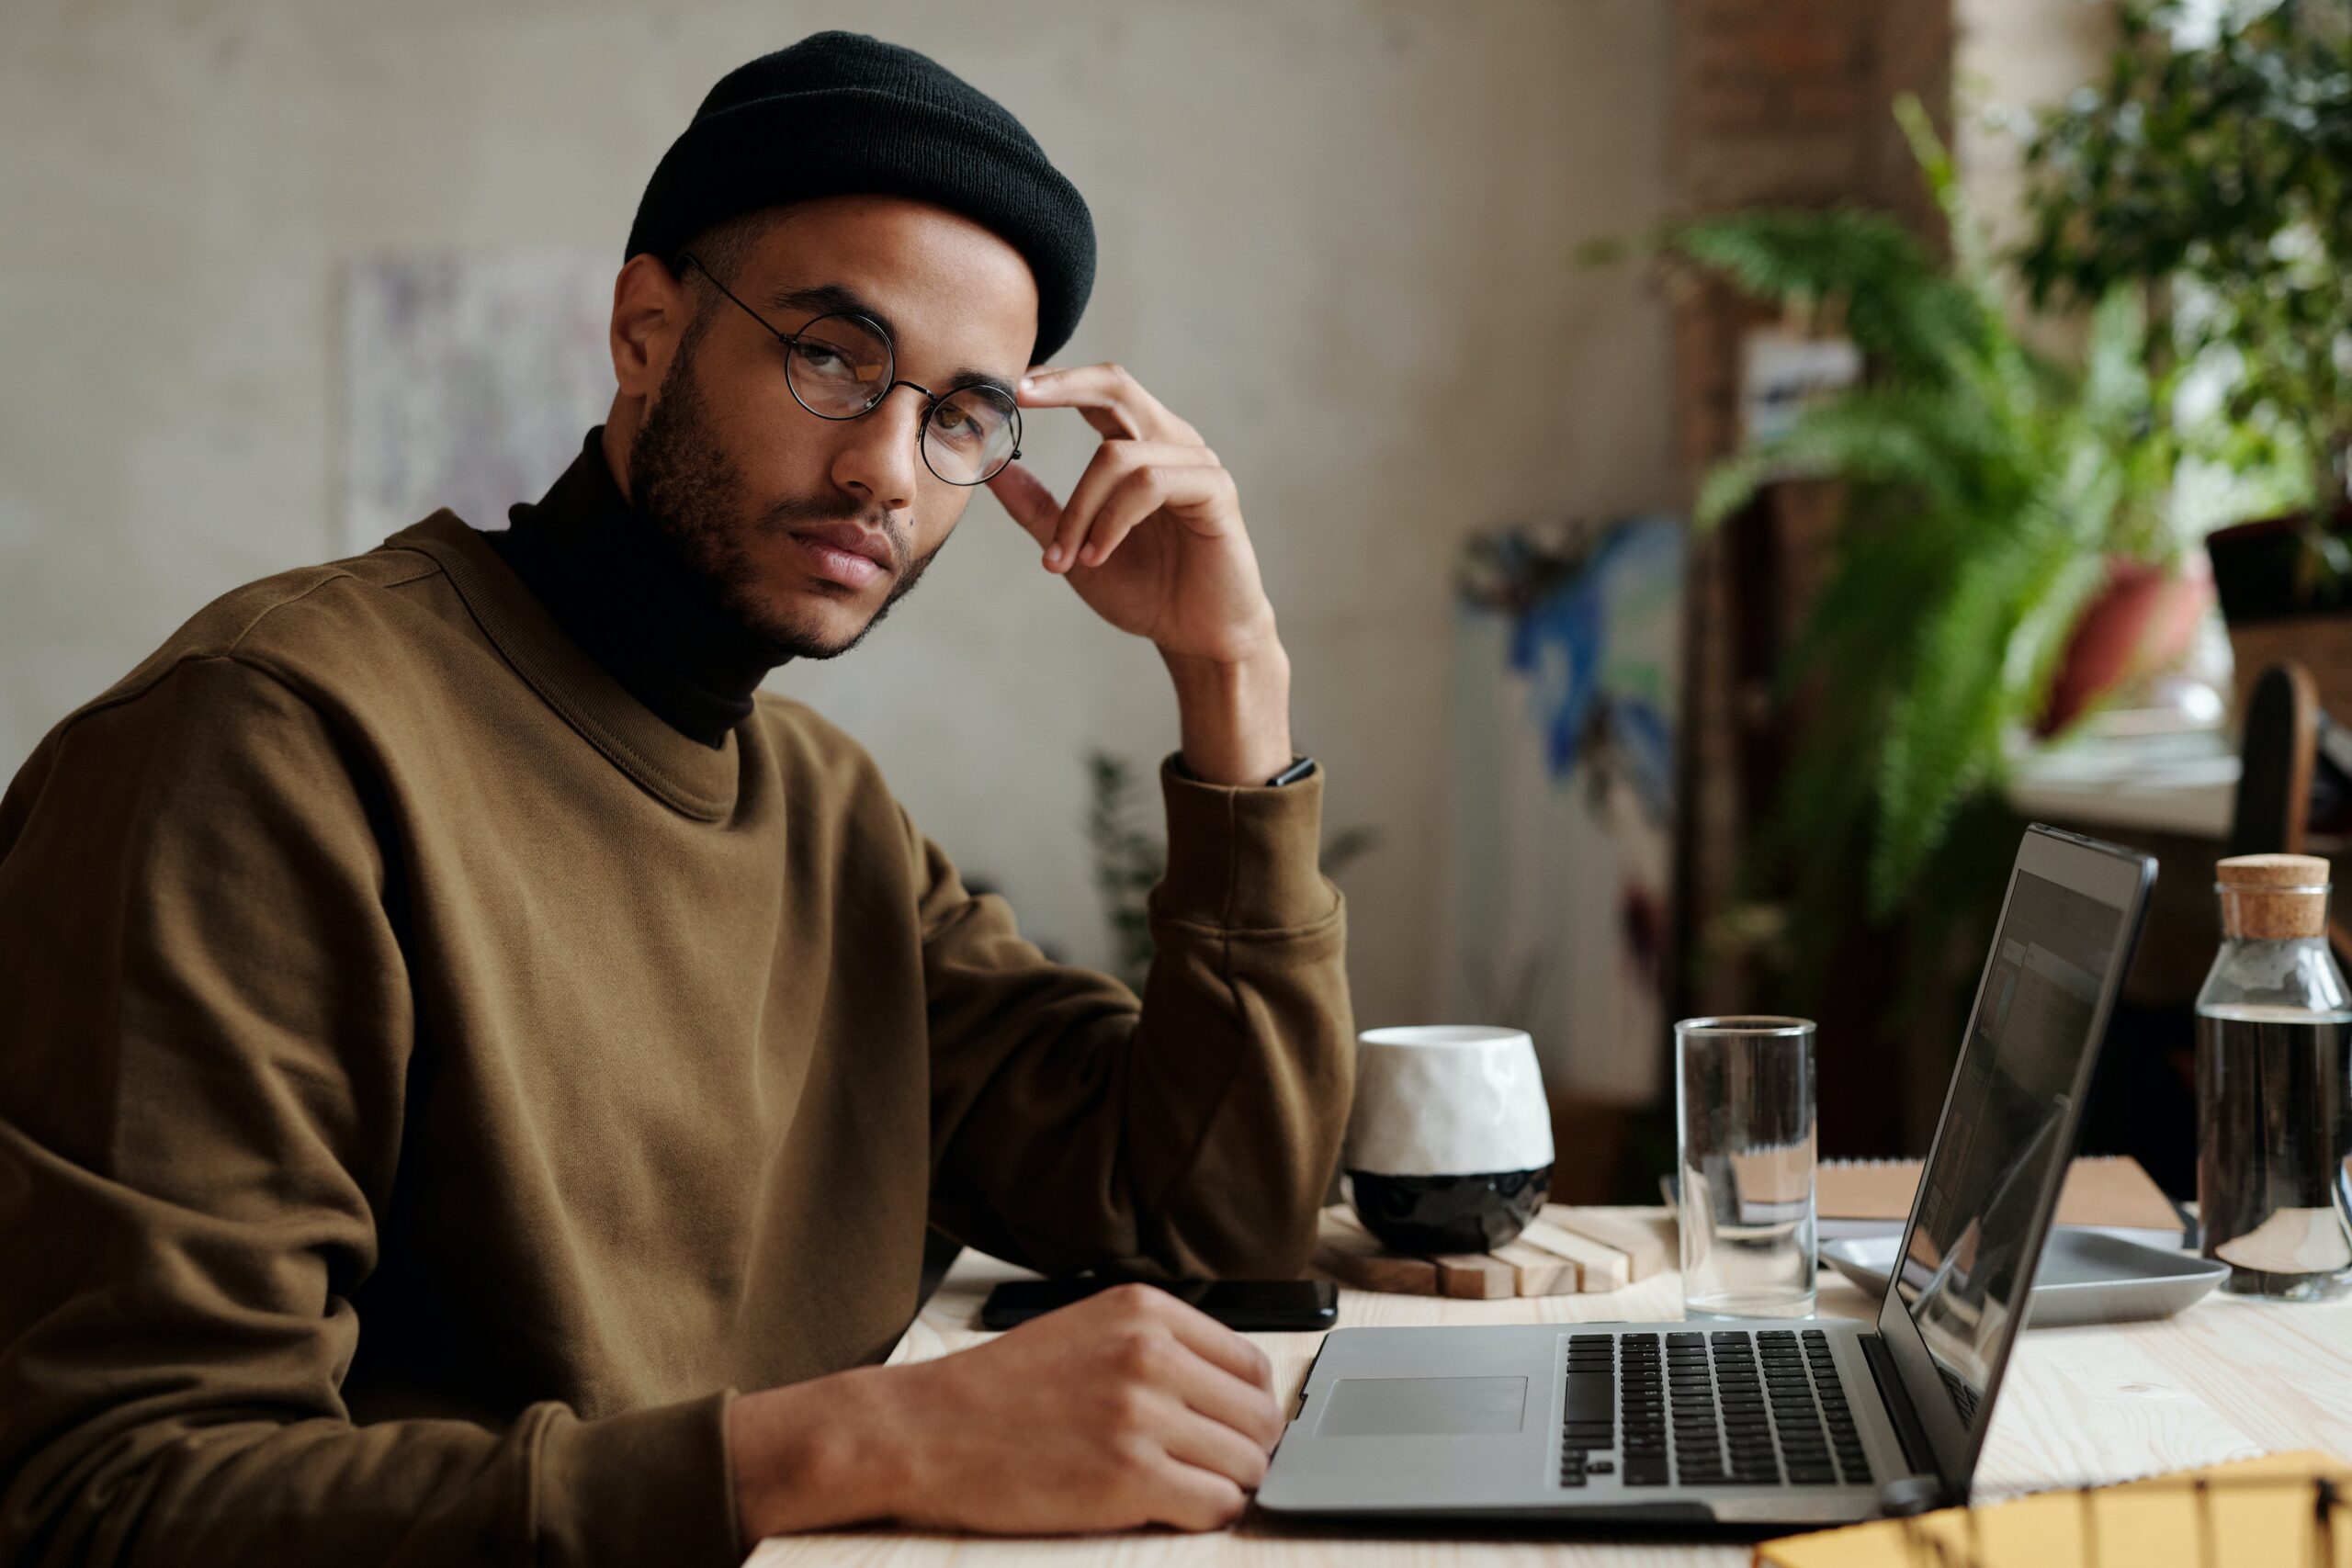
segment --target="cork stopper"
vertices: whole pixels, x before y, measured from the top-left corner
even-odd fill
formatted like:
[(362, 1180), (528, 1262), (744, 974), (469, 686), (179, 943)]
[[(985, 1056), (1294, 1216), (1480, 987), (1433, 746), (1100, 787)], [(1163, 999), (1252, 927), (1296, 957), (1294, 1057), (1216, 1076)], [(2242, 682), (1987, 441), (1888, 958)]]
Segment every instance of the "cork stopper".
[(2216, 874), (2225, 937), (2235, 940), (2288, 940), (2324, 936), (2331, 867), (2324, 858), (2283, 853), (2229, 857), (2217, 862)]

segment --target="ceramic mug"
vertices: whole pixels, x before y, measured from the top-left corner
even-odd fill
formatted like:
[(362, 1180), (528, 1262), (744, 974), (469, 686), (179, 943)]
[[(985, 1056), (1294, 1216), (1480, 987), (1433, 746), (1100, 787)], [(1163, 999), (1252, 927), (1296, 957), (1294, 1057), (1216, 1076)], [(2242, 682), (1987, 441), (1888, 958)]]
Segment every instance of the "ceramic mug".
[(1438, 1025), (1374, 1029), (1358, 1035), (1357, 1086), (1342, 1157), (1354, 1210), (1369, 1231), (1394, 1250), (1408, 1252), (1485, 1251), (1516, 1238), (1547, 1198), (1555, 1152), (1549, 1113), (1531, 1037), (1522, 1031), (1484, 1026)]

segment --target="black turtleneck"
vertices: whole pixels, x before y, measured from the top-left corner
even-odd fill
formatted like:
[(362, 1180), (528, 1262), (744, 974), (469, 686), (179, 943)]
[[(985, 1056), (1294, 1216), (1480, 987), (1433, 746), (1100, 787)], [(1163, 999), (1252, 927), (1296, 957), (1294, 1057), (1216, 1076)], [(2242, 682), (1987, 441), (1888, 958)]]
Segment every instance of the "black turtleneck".
[(604, 457), (601, 424), (589, 430), (580, 454), (538, 502), (512, 506), (509, 529), (485, 532), (486, 540), (526, 583), (568, 635), (648, 708), (682, 733), (715, 749), (752, 710), (752, 694), (764, 675), (789, 657), (787, 650), (741, 624), (662, 533), (629, 506)]

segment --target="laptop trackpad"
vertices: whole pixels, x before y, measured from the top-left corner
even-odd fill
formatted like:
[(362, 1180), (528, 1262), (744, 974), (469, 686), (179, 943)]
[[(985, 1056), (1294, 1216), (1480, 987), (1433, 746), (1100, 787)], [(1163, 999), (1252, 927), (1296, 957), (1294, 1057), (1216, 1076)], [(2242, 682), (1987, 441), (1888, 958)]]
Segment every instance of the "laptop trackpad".
[(1528, 1379), (1518, 1376), (1430, 1378), (1345, 1378), (1335, 1383), (1315, 1430), (1319, 1437), (1512, 1433), (1521, 1429)]

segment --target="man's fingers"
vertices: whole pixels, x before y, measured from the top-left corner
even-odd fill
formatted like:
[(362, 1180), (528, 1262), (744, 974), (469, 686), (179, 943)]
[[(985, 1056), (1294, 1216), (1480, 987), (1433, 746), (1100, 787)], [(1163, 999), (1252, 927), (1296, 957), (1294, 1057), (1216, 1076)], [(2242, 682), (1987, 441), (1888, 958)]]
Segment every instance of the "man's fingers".
[(1272, 1362), (1261, 1348), (1243, 1336), (1169, 1293), (1160, 1292), (1165, 1301), (1163, 1320), (1184, 1347), (1248, 1384), (1264, 1390), (1270, 1398), (1275, 1393)]
[(1033, 368), (1023, 379), (1016, 400), (1023, 407), (1071, 407), (1079, 409), (1095, 429), (1112, 439), (1147, 439), (1199, 445), (1199, 432), (1169, 411), (1127, 371), (1114, 363), (1080, 367)]
[(1225, 1478), (1246, 1491), (1254, 1491), (1262, 1481), (1270, 1461), (1269, 1450), (1226, 1424), (1203, 1416), (1189, 1408), (1176, 1407), (1170, 1412), (1162, 1442), (1170, 1458)]
[(1011, 516), (1041, 546), (1051, 543), (1064, 511), (1046, 486), (1023, 465), (1012, 461), (987, 481), (989, 487)]
[(1074, 566), (1097, 564), (1106, 551), (1082, 562), (1079, 553), (1102, 507), (1136, 472), (1148, 467), (1182, 468), (1216, 468), (1216, 455), (1205, 446), (1139, 442), (1105, 443), (1099, 448), (1060, 513), (1049, 541), (1046, 564), (1050, 570), (1066, 571)]
[(1239, 1517), (1247, 1505), (1247, 1495), (1240, 1485), (1225, 1475), (1171, 1459), (1156, 1468), (1157, 1472), (1148, 1483), (1155, 1490), (1148, 1507), (1155, 1519), (1182, 1529), (1202, 1531), (1222, 1529)]
[(1166, 505), (1209, 502), (1234, 495), (1231, 477), (1220, 468), (1152, 465), (1134, 470), (1113, 491), (1073, 548), (1069, 565), (1091, 567), (1102, 565), (1136, 525)]
[[(1181, 1364), (1170, 1370), (1166, 1386), (1191, 1409), (1256, 1449), (1261, 1461), (1271, 1451), (1284, 1425), (1270, 1384), (1259, 1382), (1245, 1373), (1211, 1361), (1186, 1344)], [(1236, 1475), (1253, 1487), (1256, 1479)]]

